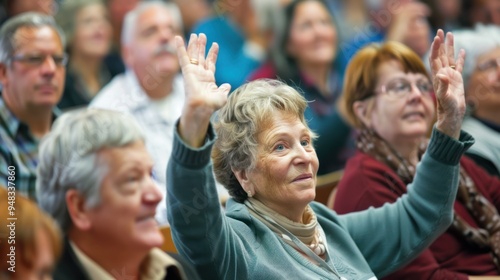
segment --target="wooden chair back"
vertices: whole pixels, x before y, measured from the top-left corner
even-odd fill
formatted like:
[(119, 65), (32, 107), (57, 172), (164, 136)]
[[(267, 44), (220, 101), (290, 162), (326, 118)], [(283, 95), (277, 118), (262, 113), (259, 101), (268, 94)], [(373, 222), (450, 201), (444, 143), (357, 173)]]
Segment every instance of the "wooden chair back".
[(333, 207), (333, 202), (336, 191), (336, 187), (340, 181), (343, 174), (343, 170), (338, 170), (340, 171), (335, 171), (330, 173), (318, 176), (317, 179), (316, 194), (315, 201), (319, 202), (329, 207)]
[(177, 250), (174, 244), (171, 233), (171, 228), (168, 226), (162, 226), (161, 225), (160, 230), (164, 238), (164, 241), (161, 247), (160, 248), (164, 251), (173, 253), (177, 253)]

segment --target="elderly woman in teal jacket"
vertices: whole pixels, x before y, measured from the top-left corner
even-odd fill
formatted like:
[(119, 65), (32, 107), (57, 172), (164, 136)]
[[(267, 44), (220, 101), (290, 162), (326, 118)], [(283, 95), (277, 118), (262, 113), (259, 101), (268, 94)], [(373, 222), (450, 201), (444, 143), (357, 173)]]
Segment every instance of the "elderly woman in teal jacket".
[[(463, 51), (454, 59), (452, 34), (445, 40), (443, 32), (439, 31), (433, 42), (431, 61), (438, 105), (438, 121), (433, 131), (428, 150), (418, 167), (414, 181), (408, 188), (408, 193), (396, 202), (383, 207), (345, 215), (338, 215), (324, 206), (314, 202), (318, 161), (313, 145), (315, 135), (308, 127), (303, 115), (307, 104), (304, 98), (292, 88), (276, 81), (254, 81), (240, 87), (228, 97), (229, 85), (215, 86), (214, 75), (218, 46), (214, 44), (205, 58), (206, 36), (192, 34), (186, 50), (181, 38), (177, 37), (177, 47), (186, 87), (186, 102), (175, 133), (174, 148), (167, 170), (168, 216), (175, 244), (180, 254), (192, 262), (204, 279), (376, 279), (393, 271), (412, 260), (450, 225), (452, 218), (452, 208), (457, 188), (460, 157), (473, 142), (473, 137), (459, 130), (465, 109), (464, 93), (461, 72), (464, 61)], [(226, 213), (221, 212), (217, 195), (214, 175), (227, 188), (232, 197), (226, 204)], [(217, 117), (212, 127), (210, 120), (213, 113), (218, 110)]]

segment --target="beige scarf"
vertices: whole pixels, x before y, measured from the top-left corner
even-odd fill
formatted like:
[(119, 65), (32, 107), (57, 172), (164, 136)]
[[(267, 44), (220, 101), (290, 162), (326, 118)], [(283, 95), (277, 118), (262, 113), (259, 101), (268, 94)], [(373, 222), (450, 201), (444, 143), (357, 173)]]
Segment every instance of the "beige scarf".
[(286, 229), (312, 250), (317, 256), (323, 256), (326, 252), (326, 239), (320, 225), (318, 224), (316, 216), (309, 204), (304, 211), (303, 218), (304, 223), (297, 223), (279, 214), (254, 198), (248, 198), (245, 203), (251, 215), (261, 221), (287, 243), (300, 252), (302, 251), (282, 230), (267, 219), (265, 218), (269, 218)]

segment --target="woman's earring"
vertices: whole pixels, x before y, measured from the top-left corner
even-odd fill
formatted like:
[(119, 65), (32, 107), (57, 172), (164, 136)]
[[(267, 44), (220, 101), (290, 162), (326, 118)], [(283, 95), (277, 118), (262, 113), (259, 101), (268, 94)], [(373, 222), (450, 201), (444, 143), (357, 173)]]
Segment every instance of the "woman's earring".
[(247, 193), (248, 197), (252, 197), (252, 192), (251, 191), (247, 191)]

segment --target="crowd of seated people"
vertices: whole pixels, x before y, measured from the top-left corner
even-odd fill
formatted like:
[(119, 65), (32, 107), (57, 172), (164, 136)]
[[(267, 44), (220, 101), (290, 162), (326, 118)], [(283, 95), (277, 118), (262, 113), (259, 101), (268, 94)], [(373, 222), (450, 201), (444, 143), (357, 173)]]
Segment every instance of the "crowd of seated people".
[[(450, 279), (500, 279), (500, 117), (500, 9), (497, 0), (352, 0), (39, 0), (0, 0), (0, 225), (1, 279)], [(344, 174), (330, 198), (329, 208), (315, 201), (318, 175)], [(161, 251), (165, 238), (159, 227), (168, 228), (177, 252)], [(16, 204), (17, 218), (15, 230), (9, 230), (8, 208)], [(17, 235), (16, 247), (4, 247), (13, 231)], [(16, 269), (8, 269), (11, 250), (16, 253)]]

